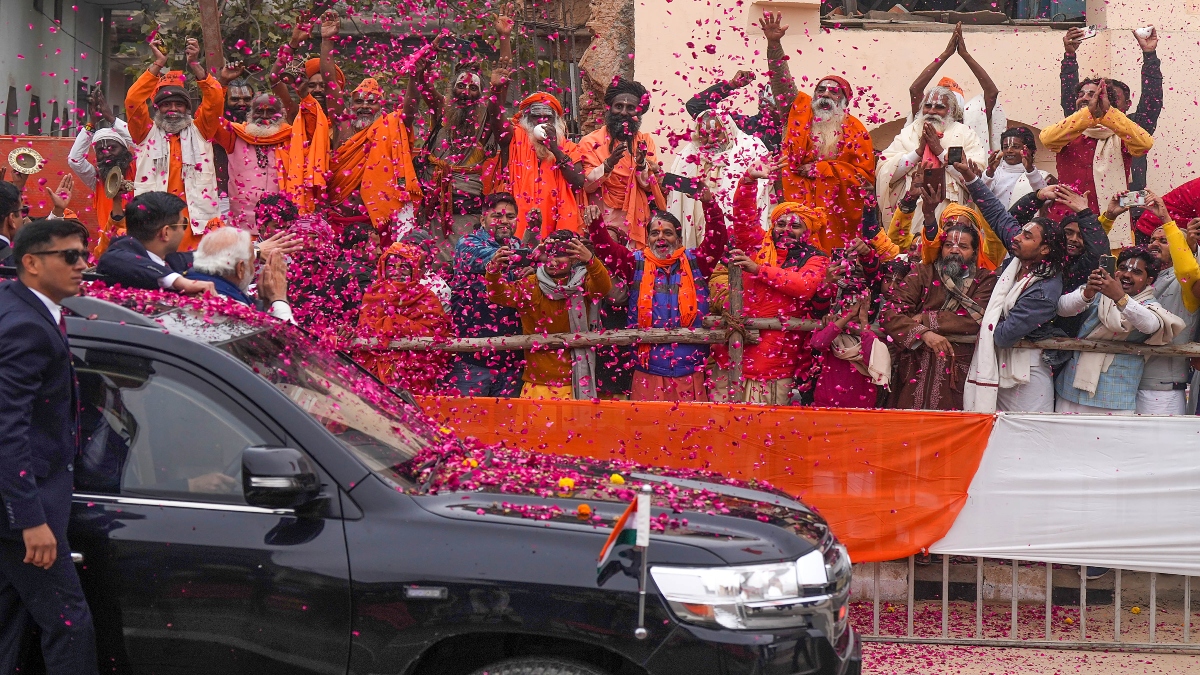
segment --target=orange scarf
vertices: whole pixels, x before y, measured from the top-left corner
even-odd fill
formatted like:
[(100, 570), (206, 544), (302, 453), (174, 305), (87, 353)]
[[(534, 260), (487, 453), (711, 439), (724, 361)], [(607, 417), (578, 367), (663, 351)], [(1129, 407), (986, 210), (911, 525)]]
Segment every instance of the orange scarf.
[[(326, 182), (325, 176), (329, 166), (329, 154), (330, 137), (329, 122), (317, 101), (311, 95), (300, 101), (300, 111), (290, 130), (290, 142), (285, 153), (287, 157), (284, 171), (279, 171), (279, 187), (297, 206), (301, 215), (308, 215), (316, 210), (317, 196), (324, 193)], [(304, 118), (307, 114), (316, 120), (312, 138), (308, 137)], [(281, 151), (277, 148), (277, 157)]]
[[(697, 291), (689, 259), (684, 248), (680, 247), (667, 258), (659, 258), (653, 255), (649, 248), (644, 249), (644, 263), (641, 280), (638, 290), (638, 327), (651, 329), (653, 321), (653, 310), (654, 288), (657, 270), (662, 269), (667, 270), (678, 261), (680, 265), (680, 279), (678, 291), (678, 303), (680, 315), (680, 326), (686, 328), (691, 327), (699, 313), (699, 308)], [(648, 366), (651, 344), (641, 344), (638, 348), (639, 359), (643, 366)]]
[[(515, 237), (523, 237), (526, 226), (526, 213), (533, 208), (540, 209), (542, 216), (542, 226), (540, 235), (542, 239), (558, 229), (564, 229), (579, 233), (583, 224), (573, 189), (559, 169), (553, 156), (543, 161), (537, 156), (534, 141), (520, 125), (519, 115), (513, 118), (512, 135), (509, 148), (508, 178), (518, 206), (518, 219)], [(562, 138), (562, 149), (570, 157), (575, 151), (575, 144)]]
[[(648, 197), (636, 184), (634, 157), (632, 153), (627, 153), (608, 175), (601, 190), (605, 204), (611, 208), (625, 210), (630, 238), (637, 243), (638, 248), (646, 248), (646, 234), (645, 229), (650, 217), (650, 206)], [(578, 157), (571, 157), (577, 161), (582, 159), (587, 170), (601, 165), (611, 154), (610, 146), (611, 138), (606, 128), (602, 128), (584, 138), (577, 146)], [(654, 142), (647, 133), (638, 133), (633, 144), (635, 148), (640, 141), (647, 146), (647, 162), (656, 161)], [(661, 210), (666, 210), (666, 201), (657, 182), (652, 182), (650, 186), (656, 207)]]
[[(435, 294), (420, 282), (425, 273), (423, 251), (414, 245), (398, 242), (390, 246), (377, 261), (376, 279), (364, 295), (360, 312), (358, 326), (365, 331), (362, 337), (373, 337), (383, 343), (399, 338), (428, 336), (447, 337), (450, 333), (451, 324)], [(388, 260), (393, 257), (400, 257), (409, 263), (413, 271), (413, 279), (407, 282), (393, 281), (387, 278)]]
[(414, 168), (409, 134), (399, 111), (380, 116), (370, 127), (357, 133), (340, 146), (332, 156), (333, 172), (329, 185), (330, 202), (340, 205), (358, 189), (373, 223), (377, 228), (386, 223), (406, 204), (419, 201), (422, 196)]

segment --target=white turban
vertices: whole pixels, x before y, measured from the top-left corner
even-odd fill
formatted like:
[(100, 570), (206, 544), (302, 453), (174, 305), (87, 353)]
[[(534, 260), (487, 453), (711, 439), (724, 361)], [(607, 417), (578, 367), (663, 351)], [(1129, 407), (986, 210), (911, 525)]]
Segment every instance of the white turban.
[(92, 138), (92, 145), (105, 140), (115, 141), (121, 144), (128, 150), (132, 151), (134, 144), (132, 138), (126, 133), (119, 131), (114, 128), (106, 128), (97, 131)]

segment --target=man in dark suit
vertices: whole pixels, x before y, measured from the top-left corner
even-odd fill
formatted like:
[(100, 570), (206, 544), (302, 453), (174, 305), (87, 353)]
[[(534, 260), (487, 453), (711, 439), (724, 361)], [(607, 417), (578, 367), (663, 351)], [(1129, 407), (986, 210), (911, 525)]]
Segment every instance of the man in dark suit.
[(5, 511), (0, 519), (0, 673), (13, 673), (27, 619), (32, 618), (40, 628), (43, 657), (48, 674), (97, 673), (95, 636), (91, 617), (66, 539), (73, 491), (73, 464), (78, 452), (78, 394), (60, 301), (78, 293), (87, 260), (87, 230), (76, 220), (39, 220), (22, 227), (12, 245), (18, 280), (0, 284), (0, 419), (0, 497)]
[(113, 240), (98, 262), (97, 272), (105, 276), (110, 283), (147, 290), (170, 289), (189, 295), (214, 292), (212, 282), (190, 280), (182, 275), (191, 267), (192, 253), (177, 253), (188, 225), (182, 214), (187, 204), (175, 195), (165, 192), (147, 192), (133, 198), (124, 209), (127, 235)]
[(12, 241), (23, 220), (21, 213), (22, 201), (21, 191), (15, 184), (5, 181), (0, 181), (0, 266), (12, 268), (14, 264), (12, 257)]

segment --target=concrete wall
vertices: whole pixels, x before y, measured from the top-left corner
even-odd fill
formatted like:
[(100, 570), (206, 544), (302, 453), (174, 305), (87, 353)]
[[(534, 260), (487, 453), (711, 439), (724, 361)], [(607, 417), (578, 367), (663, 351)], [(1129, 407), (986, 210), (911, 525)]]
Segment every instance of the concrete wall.
[(0, 96), (7, 105), (9, 86), (16, 88), (19, 113), (19, 119), (12, 131), (17, 134), (28, 133), (28, 114), (31, 96), (39, 95), (43, 114), (42, 133), (48, 134), (51, 128), (54, 103), (58, 103), (61, 116), (76, 106), (76, 83), (86, 75), (90, 83), (97, 81), (102, 65), (102, 10), (97, 6), (75, 0), (63, 0), (63, 18), (61, 26), (54, 23), (54, 0), (44, 0), (41, 14), (36, 11), (32, 0), (6, 0), (0, 18), (0, 81)]
[[(764, 10), (781, 11), (790, 27), (784, 42), (793, 75), (808, 92), (820, 77), (835, 73), (845, 76), (859, 92), (852, 110), (871, 130), (904, 117), (908, 111), (908, 87), (917, 74), (939, 54), (951, 37), (952, 25), (925, 23), (882, 30), (821, 28), (816, 0), (753, 2), (742, 0), (709, 0), (701, 3), (682, 0), (639, 0), (636, 10), (636, 78), (652, 89), (654, 112), (643, 126), (666, 145), (669, 132), (682, 132), (690, 122), (682, 105), (692, 94), (740, 69), (766, 72), (766, 43), (756, 22)], [(1088, 0), (1088, 22), (1104, 29), (1080, 48), (1081, 77), (1103, 74), (1123, 80), (1133, 88), (1135, 106), (1140, 94), (1141, 51), (1130, 30), (1149, 24), (1157, 25), (1160, 41), (1158, 49), (1165, 78), (1165, 103), (1150, 161), (1149, 188), (1162, 192), (1200, 174), (1191, 157), (1200, 97), (1200, 0), (1144, 1), (1130, 0)], [(1040, 129), (1061, 119), (1058, 71), (1064, 31), (1043, 27), (964, 27), (966, 45), (997, 83), (1007, 118)], [(956, 55), (939, 71), (962, 84), (968, 99), (982, 91), (966, 66)], [(747, 112), (757, 108), (748, 91), (733, 101)], [(1038, 164), (1052, 171), (1053, 156), (1042, 152)]]

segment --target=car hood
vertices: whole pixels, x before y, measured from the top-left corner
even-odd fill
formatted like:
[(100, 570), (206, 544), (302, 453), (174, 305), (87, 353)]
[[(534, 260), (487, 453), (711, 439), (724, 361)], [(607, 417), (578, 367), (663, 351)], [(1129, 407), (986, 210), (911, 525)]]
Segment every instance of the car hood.
[(413, 466), (413, 475), (424, 498), (417, 500), (425, 508), (448, 517), (491, 520), (549, 527), (586, 528), (607, 536), (615, 522), (643, 485), (650, 486), (652, 497), (652, 534), (706, 547), (732, 565), (794, 558), (807, 553), (831, 536), (822, 516), (765, 482), (733, 480), (711, 471), (648, 467), (624, 460), (599, 460), (461, 443), (456, 452), (442, 451)]

